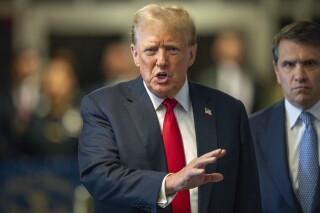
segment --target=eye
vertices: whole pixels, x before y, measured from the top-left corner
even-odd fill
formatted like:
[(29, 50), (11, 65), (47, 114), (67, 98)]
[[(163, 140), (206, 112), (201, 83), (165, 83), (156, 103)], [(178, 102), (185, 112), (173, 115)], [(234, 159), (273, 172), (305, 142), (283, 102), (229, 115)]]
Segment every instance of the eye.
[(170, 54), (176, 54), (181, 50), (179, 48), (173, 47), (169, 47), (168, 46), (167, 51), (169, 51)]
[(320, 63), (316, 60), (310, 59), (312, 60), (308, 60), (304, 62), (303, 63), (304, 66), (312, 68), (318, 66), (319, 64)]
[(146, 48), (144, 51), (145, 54), (149, 56), (153, 55), (157, 52), (157, 48)]
[(282, 67), (290, 68), (294, 67), (296, 63), (295, 62), (285, 61), (282, 63)]

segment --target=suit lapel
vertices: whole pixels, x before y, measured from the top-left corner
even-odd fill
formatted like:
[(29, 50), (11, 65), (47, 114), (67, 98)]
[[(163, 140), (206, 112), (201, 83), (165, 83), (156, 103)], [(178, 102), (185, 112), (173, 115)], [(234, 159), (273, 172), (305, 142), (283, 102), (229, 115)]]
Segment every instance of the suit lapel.
[(287, 156), (286, 134), (285, 123), (285, 113), (284, 106), (283, 102), (274, 108), (274, 113), (271, 113), (272, 116), (269, 122), (266, 126), (267, 130), (265, 134), (261, 139), (260, 147), (262, 152), (264, 156), (265, 162), (280, 192), (288, 204), (293, 210), (293, 212), (300, 208), (296, 198), (292, 187), (292, 183), (290, 178), (289, 171)]
[[(209, 97), (198, 95), (203, 93), (197, 89), (191, 82), (190, 85), (190, 95), (192, 103), (194, 118), (196, 137), (197, 145), (197, 149), (198, 157), (212, 150), (217, 149), (217, 132), (216, 125), (215, 110), (212, 104), (211, 105)], [(204, 186), (199, 187), (198, 196), (199, 208), (199, 212), (207, 212), (208, 207), (211, 195), (212, 188), (212, 184), (207, 184)], [(211, 164), (206, 167), (206, 173), (212, 173), (216, 171), (216, 164)]]
[(128, 101), (126, 107), (131, 119), (134, 124), (144, 146), (145, 147), (149, 162), (152, 164), (152, 168), (158, 171), (166, 171), (167, 169), (166, 163), (164, 151), (161, 132), (157, 116), (150, 99), (143, 85), (142, 79), (140, 76), (138, 79), (134, 80), (132, 84), (128, 86), (127, 97)]

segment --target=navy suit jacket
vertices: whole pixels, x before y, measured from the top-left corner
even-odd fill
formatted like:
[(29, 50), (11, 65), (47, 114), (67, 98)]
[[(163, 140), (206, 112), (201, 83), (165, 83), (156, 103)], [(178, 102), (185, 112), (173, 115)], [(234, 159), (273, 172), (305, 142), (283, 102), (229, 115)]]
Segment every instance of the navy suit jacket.
[(251, 131), (254, 143), (258, 165), (260, 181), (261, 196), (263, 212), (268, 213), (302, 213), (300, 205), (293, 190), (288, 161), (287, 154), (286, 129), (285, 122), (286, 124), (286, 117), (285, 113), (284, 100), (283, 100), (266, 109), (251, 116), (249, 120), (250, 120)]
[[(81, 180), (94, 199), (95, 213), (109, 212), (171, 212), (171, 205), (163, 209), (157, 206), (157, 199), (163, 178), (168, 174), (161, 132), (157, 116), (150, 99), (143, 84), (142, 77), (112, 87), (100, 89), (86, 96), (83, 100), (81, 108), (83, 120), (83, 127), (79, 142), (79, 163)], [(257, 168), (247, 115), (242, 103), (223, 93), (189, 82), (190, 95), (193, 107), (198, 156), (218, 148), (223, 148), (227, 150), (227, 154), (216, 163), (206, 166), (206, 173), (219, 172), (224, 175), (224, 181), (217, 183), (211, 183), (199, 187), (198, 203), (199, 207), (199, 213), (214, 212), (230, 213), (235, 212), (256, 213), (261, 211), (261, 206), (259, 184)], [(211, 114), (204, 112), (206, 108), (211, 110)]]

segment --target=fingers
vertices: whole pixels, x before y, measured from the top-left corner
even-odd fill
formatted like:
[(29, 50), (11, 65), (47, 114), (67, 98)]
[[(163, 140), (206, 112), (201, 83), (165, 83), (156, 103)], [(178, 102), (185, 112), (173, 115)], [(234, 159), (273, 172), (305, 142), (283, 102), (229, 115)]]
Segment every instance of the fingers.
[(219, 182), (223, 180), (223, 175), (219, 173), (213, 173), (211, 174), (206, 174), (204, 178), (204, 183), (217, 182)]
[(199, 157), (201, 158), (214, 157), (218, 157), (218, 158), (222, 157), (226, 154), (226, 150), (224, 149), (219, 148), (219, 149), (214, 150), (205, 154)]
[(194, 167), (199, 168), (203, 168), (209, 164), (214, 163), (220, 158), (226, 155), (226, 150), (224, 149), (217, 149), (203, 155), (198, 158), (194, 159), (193, 164)]
[(171, 194), (177, 192), (181, 190), (190, 189), (207, 183), (214, 182), (218, 182), (223, 180), (223, 175), (219, 173), (215, 173), (207, 174), (205, 172), (205, 167), (209, 164), (215, 163), (219, 158), (223, 157), (226, 153), (226, 149), (216, 149), (201, 156), (191, 161), (188, 165), (178, 172), (167, 176), (165, 184), (166, 194)]
[(216, 157), (209, 157), (205, 158), (198, 158), (194, 159), (194, 160), (191, 164), (192, 167), (195, 168), (203, 169), (204, 168), (209, 164), (215, 163), (216, 162), (218, 158)]

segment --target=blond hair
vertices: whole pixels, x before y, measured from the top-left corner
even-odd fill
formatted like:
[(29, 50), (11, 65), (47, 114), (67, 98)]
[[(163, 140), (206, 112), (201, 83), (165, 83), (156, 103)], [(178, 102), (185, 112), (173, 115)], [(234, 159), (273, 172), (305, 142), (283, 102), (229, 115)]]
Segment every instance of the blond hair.
[(196, 29), (194, 21), (190, 14), (181, 6), (175, 6), (163, 7), (155, 4), (151, 4), (142, 8), (135, 13), (133, 20), (131, 35), (132, 44), (136, 44), (136, 32), (137, 28), (144, 26), (145, 24), (157, 22), (163, 23), (170, 27), (174, 30), (188, 34), (189, 45), (196, 45), (197, 41)]

